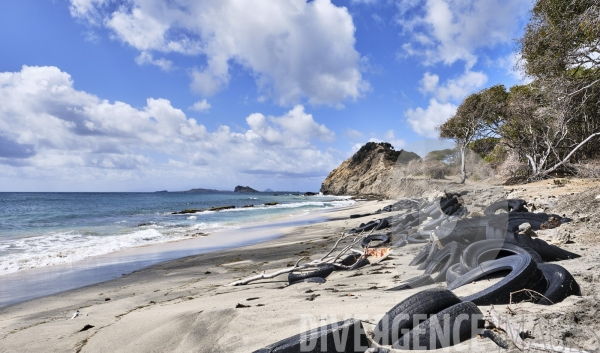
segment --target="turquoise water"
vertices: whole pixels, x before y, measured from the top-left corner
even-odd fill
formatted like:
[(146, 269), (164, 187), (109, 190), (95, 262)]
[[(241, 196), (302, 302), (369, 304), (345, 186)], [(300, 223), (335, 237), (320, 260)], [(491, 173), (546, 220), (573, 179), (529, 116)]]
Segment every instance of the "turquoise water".
[[(330, 208), (351, 205), (353, 201), (338, 197), (315, 196), (307, 197), (287, 194), (276, 196), (272, 193), (240, 193), (225, 192), (208, 194), (176, 193), (0, 193), (0, 276), (42, 267), (68, 264), (130, 248), (170, 242), (191, 238), (200, 233), (210, 233), (213, 238), (221, 231), (306, 213), (310, 210)], [(171, 213), (187, 209), (202, 209), (218, 206), (234, 206), (239, 207), (254, 203), (254, 208), (239, 208), (214, 212), (201, 212), (193, 214), (175, 215)], [(279, 202), (274, 206), (262, 206), (270, 202)]]

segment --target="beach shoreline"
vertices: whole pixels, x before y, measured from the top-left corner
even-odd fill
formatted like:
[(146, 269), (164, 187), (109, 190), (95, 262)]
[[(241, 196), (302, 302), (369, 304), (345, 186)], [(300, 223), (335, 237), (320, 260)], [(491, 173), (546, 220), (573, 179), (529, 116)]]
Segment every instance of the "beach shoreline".
[[(120, 278), (41, 298), (0, 308), (0, 337), (6, 351), (35, 352), (43, 351), (60, 352), (143, 352), (156, 351), (185, 352), (250, 352), (310, 329), (350, 318), (361, 319), (367, 328), (378, 321), (388, 310), (405, 298), (427, 288), (445, 287), (441, 283), (403, 291), (384, 291), (422, 273), (418, 268), (407, 266), (423, 245), (411, 244), (396, 250), (386, 261), (354, 271), (337, 271), (330, 275), (325, 284), (305, 283), (288, 286), (287, 275), (253, 282), (242, 286), (229, 286), (232, 282), (264, 271), (268, 273), (291, 266), (302, 257), (315, 259), (326, 253), (343, 231), (384, 215), (375, 215), (353, 219), (348, 218), (353, 213), (371, 213), (393, 202), (363, 201), (352, 206), (327, 212), (327, 219), (318, 223), (281, 228), (282, 236), (252, 245), (177, 259), (132, 272)], [(590, 284), (580, 280), (599, 249), (596, 245), (580, 250), (575, 244), (566, 247), (581, 254), (582, 258), (559, 262), (577, 277), (586, 296), (591, 293)], [(573, 296), (551, 307), (520, 303), (519, 309), (540, 317), (548, 313), (570, 315), (586, 298)], [(477, 338), (441, 351), (494, 351), (499, 348), (490, 340)], [(483, 281), (466, 291), (489, 285)], [(77, 309), (80, 314), (74, 319), (70, 319)], [(488, 308), (479, 306), (483, 313)]]

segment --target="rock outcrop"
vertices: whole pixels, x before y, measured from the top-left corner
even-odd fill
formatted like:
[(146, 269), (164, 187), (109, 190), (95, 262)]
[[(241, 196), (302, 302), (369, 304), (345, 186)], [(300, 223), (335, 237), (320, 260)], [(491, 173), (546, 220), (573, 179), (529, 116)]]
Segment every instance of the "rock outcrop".
[(254, 193), (258, 192), (258, 191), (248, 186), (241, 186), (239, 185), (235, 187), (234, 192), (245, 193)]
[(416, 153), (405, 151), (395, 151), (391, 144), (383, 142), (379, 143), (370, 142), (363, 146), (351, 157), (345, 161), (337, 168), (331, 172), (322, 184), (320, 192), (326, 195), (375, 195), (390, 196), (392, 186), (394, 177), (394, 167), (397, 162), (407, 163), (411, 160), (420, 158)]

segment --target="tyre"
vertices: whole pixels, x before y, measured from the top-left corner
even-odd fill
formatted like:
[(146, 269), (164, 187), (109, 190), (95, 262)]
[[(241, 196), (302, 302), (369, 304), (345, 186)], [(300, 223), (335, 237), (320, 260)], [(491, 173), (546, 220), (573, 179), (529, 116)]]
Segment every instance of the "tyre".
[(447, 285), (448, 285), (458, 278), (464, 274), (464, 272), (461, 267), (461, 263), (457, 263), (449, 267), (446, 273), (446, 281)]
[(408, 236), (407, 241), (410, 244), (414, 244), (427, 243), (429, 242), (429, 238), (425, 239), (423, 238), (421, 233), (417, 232), (418, 233), (414, 233)]
[(445, 219), (446, 221), (446, 217), (439, 217), (441, 218), (434, 219), (430, 221), (425, 225), (421, 228), (424, 230), (432, 230), (439, 226)]
[(360, 255), (353, 253), (348, 255), (341, 261), (342, 266), (343, 265), (346, 266), (351, 266), (356, 263), (356, 262), (360, 256)]
[(307, 278), (293, 282), (288, 284), (291, 285), (302, 283), (317, 283), (321, 284), (326, 282), (326, 280), (324, 278), (320, 277), (309, 277), (311, 278)]
[(360, 256), (355, 263), (349, 268), (347, 269), (350, 271), (356, 270), (370, 264), (370, 262), (367, 258)]
[[(460, 244), (456, 242), (453, 242), (446, 245), (438, 252), (434, 256), (430, 262), (425, 270), (425, 274), (430, 274), (435, 282), (441, 282), (446, 280), (446, 272), (449, 267), (454, 264), (459, 263), (461, 254), (464, 247)], [(438, 275), (434, 275), (435, 272)]]
[(502, 200), (495, 202), (487, 207), (484, 211), (484, 215), (491, 215), (496, 214), (497, 211), (502, 210), (508, 213), (515, 212), (528, 212), (525, 201), (520, 199), (508, 199), (506, 200)]
[(402, 330), (411, 329), (414, 327), (414, 323), (415, 315), (425, 315), (428, 317), (456, 304), (460, 303), (460, 299), (455, 294), (450, 291), (445, 289), (436, 288), (421, 291), (407, 298), (396, 305), (386, 313), (377, 325), (374, 334), (375, 341), (379, 344), (386, 345), (390, 345), (398, 340), (402, 335)]
[(516, 241), (520, 244), (523, 244), (529, 247), (539, 254), (542, 259), (546, 262), (558, 261), (563, 260), (572, 259), (582, 257), (575, 253), (570, 252), (557, 246), (550, 244), (539, 238), (533, 239), (527, 235), (519, 234), (514, 235)]
[(375, 230), (379, 230), (387, 228), (391, 227), (390, 226), (389, 220), (386, 218), (379, 220), (379, 224), (375, 227)]
[(489, 217), (476, 217), (478, 218), (463, 219), (453, 222), (444, 223), (433, 232), (437, 242), (442, 246), (454, 241), (464, 244), (469, 244), (485, 239), (487, 226), (490, 220)]
[(428, 253), (426, 258), (421, 264), (418, 268), (420, 270), (425, 270), (433, 258), (439, 251), (440, 250), (437, 246), (433, 245), (434, 246), (430, 247), (429, 253)]
[(318, 277), (325, 278), (331, 274), (335, 269), (335, 267), (330, 265), (324, 265), (315, 270), (307, 272), (302, 272), (298, 273), (290, 272), (288, 275), (288, 282), (291, 284), (298, 281), (313, 277)]
[(461, 253), (460, 262), (463, 273), (471, 270), (483, 262), (507, 256), (528, 253), (536, 263), (542, 263), (543, 261), (539, 254), (529, 247), (520, 243), (508, 240), (483, 240), (470, 245)]
[(461, 298), (463, 301), (471, 301), (477, 305), (506, 304), (510, 303), (511, 299), (511, 293), (513, 293), (512, 299), (513, 303), (519, 302), (530, 298), (529, 294), (525, 292), (514, 293), (523, 289), (531, 289), (538, 292), (544, 291), (546, 285), (546, 281), (541, 271), (533, 260), (529, 254), (520, 254), (506, 257), (491, 261), (484, 262), (474, 269), (464, 274), (449, 285), (447, 288), (453, 290), (475, 281), (485, 279), (487, 275), (503, 271), (511, 271), (508, 275), (498, 282), (483, 290), (474, 294)]
[[(401, 337), (391, 347), (398, 349), (422, 349), (431, 350), (443, 348), (455, 345), (469, 339), (477, 336), (482, 330), (477, 329), (479, 321), (483, 318), (483, 314), (474, 303), (466, 301), (449, 307), (432, 316)], [(436, 337), (434, 341), (431, 336), (435, 334)]]
[(409, 279), (398, 286), (387, 289), (385, 291), (395, 291), (406, 290), (420, 287), (428, 285), (435, 283), (430, 275), (426, 274)]
[(328, 352), (351, 353), (364, 352), (365, 347), (369, 347), (369, 342), (365, 333), (364, 329), (360, 320), (351, 319), (328, 325), (301, 333), (280, 341), (258, 350), (252, 353), (271, 353), (275, 352), (286, 353), (307, 352), (305, 353)]
[(580, 288), (578, 284), (571, 274), (566, 269), (559, 265), (553, 264), (540, 264), (538, 266), (542, 272), (548, 283), (547, 289), (543, 293), (544, 297), (539, 300), (536, 304), (547, 305), (552, 305), (560, 302), (570, 295), (575, 295), (580, 296), (581, 294)]
[(427, 257), (433, 246), (433, 244), (428, 244), (422, 249), (408, 265), (411, 266), (415, 266), (421, 264)]
[(370, 242), (375, 241), (380, 241), (382, 245), (383, 244), (388, 243), (390, 242), (390, 238), (388, 234), (374, 234), (366, 237), (361, 241), (361, 245), (363, 248), (368, 246)]

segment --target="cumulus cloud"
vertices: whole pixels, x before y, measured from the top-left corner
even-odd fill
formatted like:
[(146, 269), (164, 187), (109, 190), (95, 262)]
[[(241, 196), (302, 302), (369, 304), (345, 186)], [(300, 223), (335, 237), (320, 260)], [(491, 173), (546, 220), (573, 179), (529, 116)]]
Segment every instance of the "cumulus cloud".
[(416, 132), (420, 135), (433, 138), (438, 137), (434, 127), (440, 125), (450, 118), (456, 112), (457, 106), (451, 103), (440, 103), (437, 99), (433, 98), (429, 102), (429, 106), (425, 109), (420, 107), (415, 109), (409, 109), (404, 114), (412, 128)]
[(363, 138), (364, 136), (365, 135), (361, 132), (360, 131), (348, 128), (347, 128), (345, 132), (348, 137), (352, 140), (359, 140)]
[(477, 61), (478, 57), (477, 50), (481, 48), (490, 48), (500, 44), (509, 44), (516, 37), (531, 7), (531, 2), (518, 0), (401, 0), (398, 4), (399, 13), (397, 21), (411, 38), (403, 46), (404, 51), (409, 55), (415, 55), (424, 56), (426, 65), (440, 62), (451, 64), (459, 60), (464, 60), (470, 69)]
[(269, 2), (257, 0), (238, 1), (234, 0), (214, 0), (204, 1), (182, 0), (175, 2), (166, 2), (159, 0), (131, 0), (114, 9), (107, 6), (108, 0), (71, 0), (71, 14), (75, 17), (91, 21), (99, 17), (103, 18), (103, 25), (110, 30), (115, 38), (140, 51), (144, 55), (156, 52), (177, 53), (196, 56), (198, 60), (196, 67), (191, 68), (191, 89), (204, 96), (210, 96), (226, 87), (230, 79), (229, 69), (232, 61), (251, 71), (262, 95), (284, 105), (298, 104), (304, 98), (312, 104), (340, 105), (345, 99), (358, 99), (369, 89), (369, 84), (362, 79), (360, 69), (360, 55), (355, 49), (354, 25), (351, 16), (345, 7), (337, 7), (328, 0), (292, 0)]
[(439, 85), (439, 76), (426, 72), (423, 78), (420, 82), (420, 92), (429, 93), (435, 96), (438, 100), (443, 102), (460, 100), (469, 94), (482, 87), (487, 83), (487, 75), (482, 72), (476, 72), (468, 70), (460, 76), (446, 80), (443, 85)]
[[(164, 99), (149, 97), (145, 107), (136, 108), (124, 102), (103, 100), (92, 94), (74, 89), (71, 76), (55, 67), (32, 67), (24, 66), (20, 72), (0, 72), (0, 149), (0, 163), (6, 166), (0, 169), (0, 179), (22, 175), (37, 175), (41, 178), (91, 180), (97, 179), (141, 180), (146, 175), (171, 181), (181, 178), (217, 182), (222, 182), (241, 172), (257, 170), (270, 171), (274, 175), (289, 176), (298, 173), (325, 175), (338, 161), (334, 156), (317, 148), (310, 141), (332, 141), (336, 135), (324, 125), (317, 123), (301, 104), (280, 116), (265, 116), (257, 112), (247, 117), (248, 128), (235, 131), (224, 125), (212, 132)], [(210, 105), (205, 100), (194, 104), (201, 108)]]
[(151, 53), (145, 51), (140, 53), (140, 54), (135, 60), (138, 65), (142, 65), (149, 64), (154, 65), (158, 67), (162, 70), (167, 72), (173, 70), (173, 62), (169, 60), (162, 58), (158, 59), (154, 59)]
[(211, 106), (211, 104), (205, 99), (204, 99), (194, 103), (190, 108), (192, 110), (199, 112), (207, 112), (210, 110)]

